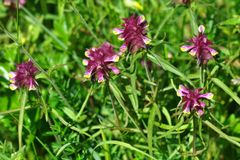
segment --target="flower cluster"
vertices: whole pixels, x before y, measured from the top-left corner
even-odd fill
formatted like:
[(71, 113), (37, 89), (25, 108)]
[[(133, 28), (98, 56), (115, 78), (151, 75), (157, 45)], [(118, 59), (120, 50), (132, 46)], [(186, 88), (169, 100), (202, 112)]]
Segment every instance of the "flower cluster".
[[(118, 62), (120, 55), (115, 52), (112, 45), (108, 42), (104, 42), (100, 47), (96, 48), (91, 48), (85, 51), (85, 56), (89, 59), (83, 59), (83, 63), (86, 67), (86, 71), (83, 77), (93, 80), (97, 80), (99, 83), (104, 81), (110, 77), (110, 73), (119, 74), (120, 70), (116, 67), (115, 62)], [(146, 34), (147, 23), (143, 16), (132, 15), (132, 16), (128, 18), (124, 18), (125, 23), (122, 23), (123, 29), (115, 28), (114, 33), (119, 35), (119, 39), (125, 40), (123, 44), (120, 49), (120, 53), (126, 52), (127, 48), (130, 52), (134, 53), (141, 49), (145, 49), (150, 41)], [(196, 56), (199, 64), (206, 64), (213, 56), (217, 54), (217, 51), (211, 48), (212, 42), (208, 40), (204, 32), (205, 28), (202, 24), (198, 29), (199, 30), (199, 34), (188, 41), (193, 44), (190, 45), (185, 45), (181, 47), (181, 51), (188, 51), (192, 56)], [(181, 85), (180, 86), (176, 94), (182, 98), (183, 112), (189, 113), (195, 110), (200, 117), (204, 114), (203, 108), (204, 109), (206, 105), (201, 99), (211, 99), (214, 95), (211, 93), (204, 93), (206, 94), (199, 93), (203, 90), (202, 88), (194, 89), (190, 89)], [(31, 61), (30, 61), (17, 65), (17, 70), (10, 73), (10, 87), (13, 91), (18, 88), (26, 88), (32, 90), (36, 88), (37, 84), (35, 77), (38, 71)]]
[[(4, 5), (7, 6), (12, 6), (16, 7), (17, 1), (18, 0), (4, 0)], [(26, 2), (26, 0), (19, 0), (19, 7), (23, 7)]]
[(119, 35), (118, 37), (120, 40), (124, 40), (124, 44), (121, 46), (120, 51), (122, 53), (126, 51), (127, 49), (131, 52), (134, 53), (138, 51), (139, 49), (146, 48), (147, 44), (151, 43), (150, 42), (150, 40), (147, 36), (147, 30), (146, 30), (148, 26), (147, 22), (144, 17), (145, 16), (139, 16), (133, 15), (128, 18), (124, 18), (124, 23), (122, 24), (123, 28), (114, 28), (113, 31), (114, 34)]
[(189, 54), (193, 56), (196, 56), (198, 61), (198, 64), (203, 65), (201, 64), (206, 64), (209, 60), (213, 58), (218, 52), (212, 48), (211, 47), (212, 43), (211, 41), (207, 39), (207, 37), (204, 33), (205, 27), (202, 25), (200, 25), (198, 29), (199, 33), (196, 37), (194, 37), (188, 41), (192, 44), (190, 45), (185, 45), (181, 47), (181, 50), (184, 52), (189, 51)]
[(86, 69), (86, 71), (84, 75), (85, 78), (94, 78), (98, 80), (98, 82), (103, 82), (105, 79), (109, 78), (109, 72), (111, 71), (115, 74), (119, 74), (120, 72), (118, 68), (114, 65), (114, 62), (116, 62), (119, 60), (119, 56), (114, 52), (113, 47), (110, 43), (106, 42), (103, 45), (98, 48), (94, 48), (88, 49), (85, 53), (86, 57), (90, 58), (88, 60), (86, 59), (83, 60), (83, 64), (87, 66)]
[(35, 79), (36, 73), (37, 75), (38, 69), (33, 65), (32, 61), (27, 61), (29, 62), (22, 63), (17, 65), (17, 68), (15, 72), (10, 72), (9, 75), (10, 83), (11, 81), (10, 88), (12, 90), (14, 90), (18, 88), (27, 88), (28, 90), (32, 90), (36, 89), (37, 83)]
[(203, 94), (199, 93), (204, 89), (200, 88), (192, 90), (188, 88), (183, 86), (184, 85), (180, 85), (178, 90), (177, 93), (178, 96), (182, 97), (183, 110), (184, 111), (182, 112), (189, 113), (194, 110), (195, 110), (199, 116), (202, 116), (204, 113), (203, 109), (204, 109), (206, 105), (201, 99), (211, 99), (213, 98), (213, 94), (211, 93), (207, 93)]

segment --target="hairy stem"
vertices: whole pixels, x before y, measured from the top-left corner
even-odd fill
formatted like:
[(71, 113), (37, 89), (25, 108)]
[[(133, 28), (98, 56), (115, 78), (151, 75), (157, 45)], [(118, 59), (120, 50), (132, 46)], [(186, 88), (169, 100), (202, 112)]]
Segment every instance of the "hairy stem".
[(120, 127), (120, 121), (118, 117), (118, 113), (115, 106), (112, 95), (110, 88), (109, 81), (107, 83), (108, 94), (109, 93), (111, 101), (112, 106), (114, 111), (116, 124), (117, 127)]
[(18, 130), (18, 135), (19, 147), (19, 151), (22, 147), (22, 134), (23, 122), (24, 116), (25, 106), (27, 98), (27, 91), (25, 90), (23, 90), (23, 93), (21, 99), (21, 105), (19, 117)]

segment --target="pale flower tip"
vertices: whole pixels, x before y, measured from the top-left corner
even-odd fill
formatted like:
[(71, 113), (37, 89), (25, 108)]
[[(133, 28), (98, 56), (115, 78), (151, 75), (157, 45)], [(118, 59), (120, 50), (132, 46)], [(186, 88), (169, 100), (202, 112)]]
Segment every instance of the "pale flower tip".
[(114, 28), (113, 30), (113, 34), (116, 35), (118, 35), (122, 33), (123, 31), (123, 30), (118, 28)]
[(9, 76), (10, 79), (15, 77), (16, 75), (16, 73), (15, 72), (11, 72), (10, 71)]
[(180, 91), (177, 91), (177, 96), (181, 97)]
[(140, 20), (140, 24), (141, 23), (145, 21), (145, 17), (146, 16), (143, 15), (139, 16)]
[(100, 78), (99, 80), (98, 78), (98, 83), (102, 83), (106, 80), (104, 78)]
[(214, 96), (214, 94), (210, 93), (209, 92), (208, 99), (212, 99)]
[(198, 30), (200, 33), (204, 33), (205, 29), (206, 28), (202, 25), (201, 24), (198, 28)]
[(118, 39), (118, 40), (123, 41), (125, 39), (119, 36)]
[(12, 90), (16, 90), (17, 88), (17, 86), (13, 84), (10, 84), (9, 88)]
[(212, 49), (211, 51), (211, 55), (214, 56), (218, 54), (218, 52), (216, 50)]
[(88, 64), (88, 60), (84, 59), (83, 58), (82, 64), (85, 66), (89, 65)]
[(203, 110), (198, 110), (197, 113), (197, 114), (200, 118), (204, 113)]
[(188, 50), (186, 46), (181, 46), (180, 49), (183, 53), (184, 52), (188, 51)]
[(34, 86), (30, 86), (29, 89), (29, 91), (34, 90), (36, 90), (36, 87)]
[(190, 55), (195, 56), (196, 55), (196, 51), (195, 50), (191, 50), (189, 53)]
[(89, 74), (84, 74), (84, 78), (90, 79), (91, 75)]
[(180, 85), (179, 86), (179, 90), (182, 90), (184, 86), (182, 84)]
[(86, 52), (85, 50), (85, 56), (88, 57), (89, 57), (90, 52), (89, 51), (88, 49)]
[(115, 56), (114, 61), (114, 62), (118, 62), (119, 60), (119, 56)]
[(148, 45), (148, 43), (149, 45), (151, 41), (152, 40), (146, 37), (143, 38), (144, 43)]

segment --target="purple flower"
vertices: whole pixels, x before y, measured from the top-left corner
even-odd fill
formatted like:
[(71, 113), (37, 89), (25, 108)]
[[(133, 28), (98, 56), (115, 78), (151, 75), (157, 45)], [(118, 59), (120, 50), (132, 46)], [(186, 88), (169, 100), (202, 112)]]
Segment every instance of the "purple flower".
[(182, 0), (182, 3), (186, 4), (190, 3), (191, 0)]
[(200, 116), (202, 116), (204, 114), (203, 109), (206, 105), (205, 103), (200, 100), (203, 99), (211, 99), (213, 98), (213, 94), (211, 93), (207, 93), (203, 94), (199, 93), (204, 89), (200, 88), (192, 90), (188, 88), (183, 86), (184, 85), (180, 85), (178, 90), (177, 93), (178, 96), (182, 97), (182, 101), (181, 104), (183, 104), (183, 112), (185, 113), (189, 113), (194, 110), (198, 112), (196, 113)]
[(120, 71), (114, 64), (115, 61), (116, 63), (119, 59), (119, 56), (114, 52), (113, 47), (110, 43), (106, 42), (103, 45), (98, 48), (94, 48), (88, 49), (85, 53), (86, 57), (90, 58), (88, 60), (86, 59), (83, 60), (83, 64), (86, 65), (86, 71), (84, 75), (85, 78), (94, 78), (98, 80), (98, 82), (103, 82), (104, 80), (109, 78), (109, 72), (111, 71), (115, 74), (119, 74), (120, 72)]
[(10, 72), (9, 75), (9, 79), (11, 83), (10, 85), (10, 89), (13, 90), (17, 89), (18, 88), (27, 88), (29, 90), (35, 90), (37, 85), (38, 85), (35, 79), (36, 73), (37, 75), (38, 69), (33, 65), (32, 61), (29, 60), (29, 61), (17, 65), (17, 70), (14, 72)]
[(113, 29), (113, 33), (120, 36), (118, 37), (120, 40), (124, 40), (124, 44), (122, 45), (120, 49), (120, 53), (122, 53), (126, 51), (127, 49), (128, 48), (130, 52), (134, 53), (138, 51), (139, 49), (146, 48), (146, 45), (150, 43), (150, 39), (146, 36), (147, 34), (147, 30), (146, 30), (148, 26), (147, 22), (144, 17), (145, 16), (140, 16), (132, 15), (131, 17), (127, 18), (123, 18), (124, 22), (122, 25), (123, 27), (123, 29), (117, 28)]
[(198, 29), (199, 33), (198, 36), (194, 37), (188, 41), (193, 44), (189, 45), (185, 45), (181, 47), (181, 51), (185, 52), (188, 51), (189, 51), (189, 54), (193, 56), (196, 56), (198, 60), (198, 64), (205, 64), (209, 61), (207, 60), (214, 58), (212, 57), (219, 53), (218, 52), (212, 48), (211, 49), (212, 42), (208, 40), (206, 35), (204, 33), (205, 27), (202, 25), (200, 25)]
[[(12, 6), (16, 7), (17, 1), (18, 0), (4, 0), (4, 5), (7, 6)], [(19, 0), (19, 7), (25, 6), (24, 5), (26, 2), (26, 0)]]

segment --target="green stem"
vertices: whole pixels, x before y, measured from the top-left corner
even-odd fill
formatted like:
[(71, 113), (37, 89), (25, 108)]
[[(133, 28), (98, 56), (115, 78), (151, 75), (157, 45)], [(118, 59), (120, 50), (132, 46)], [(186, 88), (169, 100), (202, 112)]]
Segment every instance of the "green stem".
[(200, 67), (200, 87), (204, 87), (205, 81), (205, 72), (204, 67), (202, 64)]
[(27, 98), (27, 92), (28, 91), (24, 90), (23, 91), (21, 102), (21, 105), (19, 117), (18, 130), (18, 135), (19, 147), (19, 151), (22, 147), (22, 134), (23, 122), (24, 116), (25, 106)]
[(81, 115), (87, 103), (89, 98), (93, 91), (93, 87), (92, 85), (88, 93), (88, 94), (83, 103), (79, 112), (76, 117), (77, 120)]
[(196, 129), (197, 123), (196, 122), (196, 118), (193, 114), (193, 142), (192, 146), (193, 150), (193, 157), (195, 157), (196, 153), (196, 145), (195, 147), (196, 139)]
[(115, 106), (112, 95), (110, 88), (110, 85), (108, 80), (107, 84), (107, 88), (110, 96), (112, 106), (114, 111), (115, 116), (116, 120), (115, 118), (116, 123), (116, 127), (120, 127), (120, 121), (118, 117), (118, 113)]

